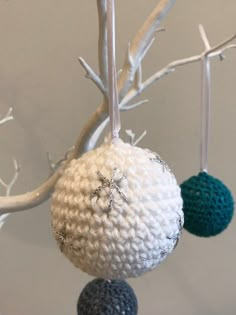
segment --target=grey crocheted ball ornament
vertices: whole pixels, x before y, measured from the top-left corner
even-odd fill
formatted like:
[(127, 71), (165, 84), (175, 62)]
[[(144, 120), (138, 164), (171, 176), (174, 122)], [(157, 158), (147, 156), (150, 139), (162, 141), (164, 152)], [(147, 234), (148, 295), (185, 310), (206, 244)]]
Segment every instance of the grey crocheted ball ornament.
[(137, 315), (138, 309), (137, 299), (135, 294), (133, 290), (128, 283), (122, 280), (113, 280), (109, 281), (101, 279), (95, 279), (87, 284), (81, 293), (78, 300), (77, 309), (77, 314), (80, 315)]
[(183, 224), (182, 199), (179, 187), (174, 176), (166, 164), (158, 155), (146, 150), (136, 147), (117, 139), (116, 141), (108, 142), (96, 149), (85, 154), (81, 158), (72, 160), (57, 183), (52, 199), (52, 223), (55, 237), (61, 250), (70, 260), (73, 264), (89, 274), (99, 278), (112, 279), (135, 277), (154, 268), (170, 254), (176, 245), (180, 236)]

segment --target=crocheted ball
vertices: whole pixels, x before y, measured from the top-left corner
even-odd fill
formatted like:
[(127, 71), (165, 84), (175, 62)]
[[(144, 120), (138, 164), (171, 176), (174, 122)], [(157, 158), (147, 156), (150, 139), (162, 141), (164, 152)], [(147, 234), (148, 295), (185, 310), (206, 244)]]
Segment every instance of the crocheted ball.
[(184, 204), (183, 208), (185, 221), (184, 224), (184, 228), (189, 231), (189, 232), (198, 236), (207, 237), (216, 235), (222, 232), (228, 225), (232, 219), (234, 208), (234, 202), (230, 191), (221, 181), (211, 176), (205, 172), (200, 172), (197, 176), (193, 176), (181, 184), (181, 191)]
[(73, 264), (89, 274), (99, 278), (110, 279), (119, 279), (138, 276), (144, 272), (152, 269), (165, 259), (168, 254), (173, 250), (179, 238), (183, 223), (182, 201), (180, 189), (173, 174), (159, 156), (149, 151), (131, 145), (120, 140), (105, 143), (98, 148), (85, 154), (81, 158), (73, 160), (64, 172), (56, 185), (52, 200), (52, 223), (54, 234), (62, 252), (70, 259)]
[(128, 284), (128, 283), (122, 280), (114, 280), (110, 281), (99, 279), (95, 279), (86, 285), (80, 295), (77, 306), (77, 314), (80, 315), (136, 315), (138, 310), (137, 299), (133, 290)]

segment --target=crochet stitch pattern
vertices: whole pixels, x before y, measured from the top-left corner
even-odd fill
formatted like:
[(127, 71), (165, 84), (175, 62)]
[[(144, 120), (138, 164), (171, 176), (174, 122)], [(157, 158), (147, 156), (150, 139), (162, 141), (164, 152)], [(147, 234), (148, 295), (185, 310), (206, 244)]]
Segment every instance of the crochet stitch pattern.
[(184, 228), (191, 233), (200, 236), (205, 237), (214, 236), (222, 232), (229, 224), (233, 216), (234, 206), (233, 198), (228, 188), (219, 180), (210, 175), (205, 172), (201, 172), (196, 176), (192, 176), (181, 184), (181, 191), (184, 204), (183, 208), (185, 221)]
[(77, 305), (77, 314), (80, 315), (137, 315), (138, 309), (137, 299), (135, 294), (132, 288), (128, 284), (128, 283), (122, 280), (115, 280), (109, 281), (101, 279), (95, 279), (87, 284), (81, 293)]
[(94, 150), (86, 153), (81, 158), (73, 160), (63, 173), (56, 186), (52, 199), (52, 223), (55, 237), (61, 250), (75, 266), (93, 276), (106, 279), (121, 279), (138, 276), (147, 271), (151, 270), (164, 260), (174, 249), (179, 239), (183, 225), (182, 199), (180, 189), (168, 167), (163, 167), (163, 163), (152, 162), (156, 157), (155, 153), (133, 146), (118, 139), (114, 142), (108, 142)]

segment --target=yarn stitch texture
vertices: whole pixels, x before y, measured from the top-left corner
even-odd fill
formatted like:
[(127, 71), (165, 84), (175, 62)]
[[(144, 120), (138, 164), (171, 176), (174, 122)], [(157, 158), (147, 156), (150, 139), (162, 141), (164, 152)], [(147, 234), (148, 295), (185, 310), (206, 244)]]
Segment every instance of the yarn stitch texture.
[(138, 309), (137, 299), (135, 294), (132, 288), (128, 284), (128, 283), (122, 280), (114, 280), (110, 281), (99, 279), (95, 279), (87, 284), (81, 293), (77, 305), (77, 314), (80, 315), (137, 315)]
[(52, 200), (52, 224), (55, 237), (61, 250), (73, 264), (89, 274), (99, 278), (110, 279), (120, 279), (139, 276), (144, 272), (151, 270), (166, 258), (168, 254), (172, 252), (179, 239), (183, 224), (182, 200), (180, 190), (175, 178), (166, 164), (158, 155), (151, 152), (131, 145), (120, 140), (105, 143), (98, 148), (85, 154), (81, 158), (73, 160), (64, 172), (56, 185)]
[(204, 172), (200, 172), (197, 176), (192, 176), (181, 184), (181, 191), (184, 204), (183, 208), (185, 220), (184, 224), (184, 228), (189, 231), (189, 232), (198, 236), (207, 237), (216, 235), (222, 232), (229, 224), (233, 216), (234, 206), (233, 198), (228, 188), (219, 180)]

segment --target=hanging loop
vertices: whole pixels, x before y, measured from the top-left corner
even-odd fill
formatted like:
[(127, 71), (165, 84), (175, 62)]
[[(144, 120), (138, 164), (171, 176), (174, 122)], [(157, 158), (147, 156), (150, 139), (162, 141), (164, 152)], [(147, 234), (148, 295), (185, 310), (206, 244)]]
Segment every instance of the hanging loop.
[(119, 102), (118, 97), (117, 79), (116, 68), (115, 45), (115, 11), (114, 0), (107, 0), (107, 34), (108, 56), (108, 98), (109, 108), (110, 124), (112, 139), (119, 138), (120, 124)]

